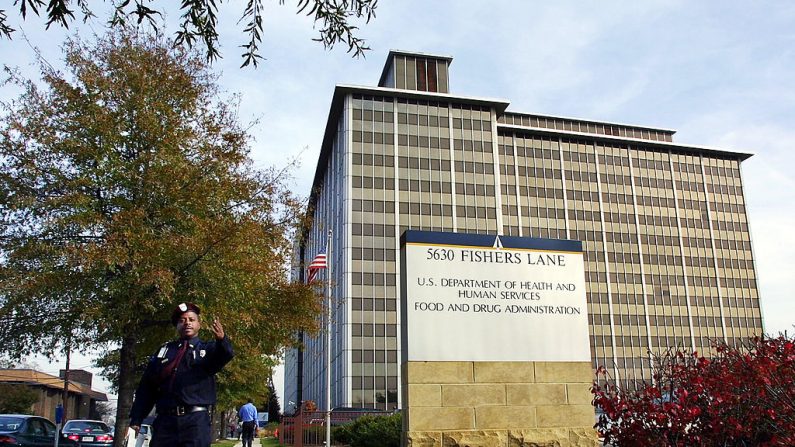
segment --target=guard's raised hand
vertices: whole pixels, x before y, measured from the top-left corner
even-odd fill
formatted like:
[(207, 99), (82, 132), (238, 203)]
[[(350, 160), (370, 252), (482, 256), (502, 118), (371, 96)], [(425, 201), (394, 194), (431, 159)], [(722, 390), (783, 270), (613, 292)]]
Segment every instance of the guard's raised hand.
[(222, 324), (221, 324), (219, 319), (216, 317), (213, 321), (212, 327), (211, 329), (214, 335), (217, 340), (221, 340), (224, 338), (225, 334)]

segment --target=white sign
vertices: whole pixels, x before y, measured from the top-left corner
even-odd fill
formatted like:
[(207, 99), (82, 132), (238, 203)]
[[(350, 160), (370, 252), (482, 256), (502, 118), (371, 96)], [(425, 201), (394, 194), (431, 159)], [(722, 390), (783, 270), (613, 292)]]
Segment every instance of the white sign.
[(405, 361), (590, 361), (590, 356), (583, 258), (579, 242), (409, 231), (404, 234), (402, 320), (404, 356)]

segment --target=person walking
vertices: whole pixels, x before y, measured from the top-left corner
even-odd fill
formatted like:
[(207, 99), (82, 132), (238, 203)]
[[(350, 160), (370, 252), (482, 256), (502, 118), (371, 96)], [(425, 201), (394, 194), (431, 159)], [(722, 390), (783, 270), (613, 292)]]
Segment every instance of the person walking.
[(206, 343), (197, 337), (201, 327), (200, 310), (197, 305), (188, 302), (179, 304), (172, 313), (171, 320), (177, 331), (178, 339), (164, 344), (151, 358), (138, 386), (130, 414), (130, 426), (137, 434), (143, 420), (155, 406), (157, 415), (153, 423), (153, 436), (150, 447), (209, 447), (211, 442), (211, 408), (216, 402), (216, 383), (215, 376), (234, 356), (232, 345), (217, 317), (210, 327), (215, 339)]
[(239, 419), (242, 420), (242, 435), (243, 447), (252, 447), (252, 445), (257, 423), (257, 410), (252, 401), (252, 399), (248, 399), (247, 403), (240, 408), (239, 413)]

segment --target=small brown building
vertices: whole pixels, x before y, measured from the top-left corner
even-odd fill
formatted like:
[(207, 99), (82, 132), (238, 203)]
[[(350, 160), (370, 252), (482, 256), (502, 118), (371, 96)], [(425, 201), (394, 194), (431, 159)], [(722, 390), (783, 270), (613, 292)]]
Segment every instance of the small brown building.
[[(17, 384), (28, 386), (37, 392), (39, 397), (37, 402), (31, 408), (30, 413), (55, 421), (55, 406), (61, 402), (64, 386), (63, 369), (59, 377), (29, 369), (0, 369), (0, 383)], [(99, 392), (91, 389), (92, 381), (92, 373), (82, 370), (69, 370), (68, 396), (66, 405), (67, 419), (100, 419), (96, 406), (96, 402), (106, 402), (108, 399), (105, 393)]]

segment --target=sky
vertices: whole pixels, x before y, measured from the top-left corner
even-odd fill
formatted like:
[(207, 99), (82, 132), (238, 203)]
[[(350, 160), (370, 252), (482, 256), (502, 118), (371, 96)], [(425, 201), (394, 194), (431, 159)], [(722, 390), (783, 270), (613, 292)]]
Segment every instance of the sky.
[[(317, 36), (310, 18), (295, 14), (294, 2), (266, 1), (262, 53), (265, 58), (257, 69), (240, 69), (239, 46), (247, 41), (237, 21), (245, 7), (242, 0), (223, 2), (219, 30), (223, 57), (213, 67), (226, 94), (240, 94), (240, 120), (253, 123), (251, 155), (258, 167), (284, 167), (296, 158), (301, 164), (293, 173), (294, 192), (309, 194), (335, 84), (376, 86), (389, 49), (421, 52), (454, 57), (449, 73), (451, 94), (509, 100), (508, 110), (663, 128), (676, 130), (674, 142), (755, 154), (741, 165), (766, 333), (793, 332), (795, 305), (790, 283), (795, 267), (795, 232), (789, 230), (795, 220), (795, 86), (795, 2), (687, 1), (562, 1), (380, 0), (373, 21), (359, 24), (359, 34), (371, 48), (365, 58), (351, 58), (344, 45), (328, 51), (311, 39)], [(18, 34), (13, 41), (0, 40), (0, 59), (37, 78), (30, 45), (36, 46), (55, 67), (61, 63), (60, 45), (68, 33), (56, 27), (44, 32), (42, 21), (30, 17), (24, 23), (11, 13), (10, 25), (24, 31), (30, 44)], [(90, 30), (101, 32), (104, 22), (101, 18), (79, 28), (83, 38), (90, 38)], [(16, 93), (0, 86), (0, 99), (7, 99)], [(171, 10), (165, 19), (172, 22), (178, 14)]]

